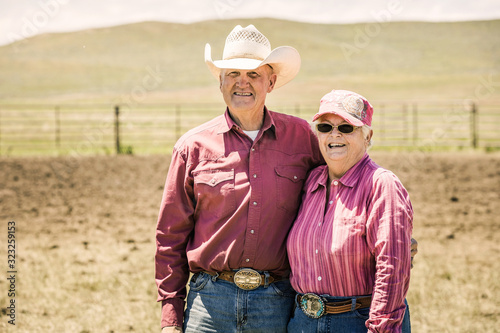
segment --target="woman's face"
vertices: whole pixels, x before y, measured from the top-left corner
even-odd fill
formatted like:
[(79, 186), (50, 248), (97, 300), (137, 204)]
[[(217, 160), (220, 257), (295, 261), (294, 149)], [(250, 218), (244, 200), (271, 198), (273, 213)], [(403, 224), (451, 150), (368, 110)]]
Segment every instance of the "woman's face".
[[(357, 127), (352, 133), (343, 133), (339, 132), (338, 128), (334, 127), (332, 131), (328, 133), (317, 132), (318, 139), (321, 152), (330, 169), (343, 170), (344, 173), (360, 160), (362, 159), (367, 149), (369, 140), (371, 137), (371, 132), (368, 138), (364, 137), (361, 127)], [(326, 114), (320, 118), (318, 123), (326, 123), (335, 126), (349, 123), (341, 117), (334, 114)]]

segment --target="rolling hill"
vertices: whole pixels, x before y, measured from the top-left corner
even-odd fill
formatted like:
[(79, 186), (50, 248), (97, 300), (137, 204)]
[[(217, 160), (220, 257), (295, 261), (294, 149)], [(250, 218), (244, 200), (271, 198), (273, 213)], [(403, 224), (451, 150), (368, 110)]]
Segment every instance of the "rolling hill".
[(214, 59), (220, 59), (226, 36), (236, 24), (253, 24), (268, 37), (273, 48), (282, 45), (291, 45), (298, 49), (302, 58), (302, 68), (295, 80), (271, 94), (268, 101), (275, 103), (316, 102), (325, 93), (334, 88), (354, 90), (373, 100), (392, 99), (500, 99), (500, 20), (490, 21), (444, 23), (400, 22), (339, 25), (327, 24), (310, 24), (271, 19), (207, 21), (188, 25), (159, 22), (147, 22), (67, 33), (44, 34), (0, 47), (0, 102), (118, 102), (126, 98), (133, 98), (141, 102), (221, 102), (218, 85), (207, 69), (203, 59), (205, 42), (211, 44)]

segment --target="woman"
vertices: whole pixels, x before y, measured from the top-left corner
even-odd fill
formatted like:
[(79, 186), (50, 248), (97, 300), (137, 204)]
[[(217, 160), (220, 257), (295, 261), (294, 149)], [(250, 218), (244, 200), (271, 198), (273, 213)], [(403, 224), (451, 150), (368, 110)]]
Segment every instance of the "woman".
[(288, 327), (288, 332), (384, 332), (410, 332), (409, 313), (405, 298), (409, 285), (411, 260), (410, 251), (413, 211), (408, 193), (399, 180), (393, 173), (376, 165), (367, 154), (373, 132), (370, 127), (374, 109), (365, 98), (353, 92), (342, 90), (333, 90), (321, 99), (319, 111), (313, 118), (313, 128), (318, 138), (321, 152), (327, 164), (312, 170), (305, 184), (302, 205), (287, 241), (288, 253), (292, 271), (290, 281), (297, 293), (297, 306)]

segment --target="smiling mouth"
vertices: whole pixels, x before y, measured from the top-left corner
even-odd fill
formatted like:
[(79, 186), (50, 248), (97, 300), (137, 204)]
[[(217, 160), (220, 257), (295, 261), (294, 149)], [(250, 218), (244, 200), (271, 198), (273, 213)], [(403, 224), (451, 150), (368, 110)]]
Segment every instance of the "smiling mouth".
[(332, 148), (336, 148), (343, 147), (346, 145), (344, 144), (337, 144), (331, 143), (327, 145), (329, 146), (327, 147)]
[(252, 96), (252, 93), (248, 92), (234, 92), (234, 95), (239, 96)]

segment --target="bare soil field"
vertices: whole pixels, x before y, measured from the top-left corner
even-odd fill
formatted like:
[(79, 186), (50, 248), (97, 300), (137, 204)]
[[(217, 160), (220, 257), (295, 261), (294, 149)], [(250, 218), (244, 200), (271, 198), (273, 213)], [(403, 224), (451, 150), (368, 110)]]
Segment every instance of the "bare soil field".
[[(157, 156), (120, 156), (37, 158), (0, 158), (0, 266), (2, 270), (0, 281), (0, 332), (159, 332), (160, 305), (156, 303), (156, 289), (154, 281), (154, 236), (159, 205), (170, 157)], [(500, 155), (479, 153), (405, 153), (371, 152), (371, 156), (378, 164), (395, 172), (409, 191), (415, 211), (414, 236), (419, 241), (419, 252), (413, 269), (408, 301), (410, 305), (413, 332), (500, 332)], [(7, 296), (12, 284), (7, 279), (7, 241), (9, 221), (14, 221), (16, 246), (14, 297)], [(8, 324), (10, 311), (5, 308), (15, 299), (15, 325)]]

